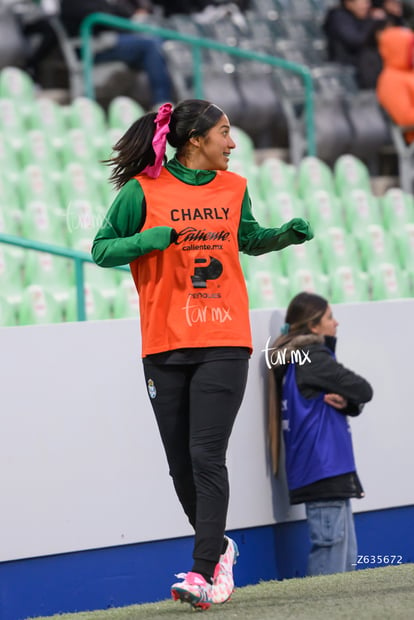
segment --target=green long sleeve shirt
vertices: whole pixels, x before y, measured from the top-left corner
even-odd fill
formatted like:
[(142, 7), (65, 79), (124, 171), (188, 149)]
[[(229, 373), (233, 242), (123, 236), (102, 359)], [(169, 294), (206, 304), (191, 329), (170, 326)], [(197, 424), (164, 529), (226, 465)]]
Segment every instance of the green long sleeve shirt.
[[(172, 241), (173, 229), (169, 226), (162, 226), (140, 232), (145, 220), (145, 197), (140, 184), (136, 179), (131, 179), (121, 189), (115, 198), (98, 231), (93, 242), (92, 253), (93, 260), (102, 267), (113, 267), (130, 263), (137, 258), (155, 249), (165, 249)], [(260, 226), (253, 216), (249, 194), (246, 188), (241, 208), (241, 215), (238, 233), (238, 245), (241, 252), (251, 255), (258, 255), (283, 248), (292, 244), (298, 244), (311, 239), (313, 234), (309, 223), (301, 218), (295, 218), (284, 224), (279, 228), (265, 228)], [(215, 171), (188, 169), (174, 157), (166, 165), (167, 170), (182, 182), (192, 185), (203, 185), (213, 180), (216, 175)]]

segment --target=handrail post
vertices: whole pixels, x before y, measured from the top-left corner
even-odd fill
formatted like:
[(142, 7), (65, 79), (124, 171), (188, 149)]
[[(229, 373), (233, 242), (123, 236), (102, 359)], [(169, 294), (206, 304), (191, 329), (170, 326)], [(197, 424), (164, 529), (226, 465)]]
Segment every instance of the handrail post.
[(78, 321), (86, 321), (85, 297), (84, 276), (84, 261), (79, 258), (74, 258), (75, 266), (75, 273), (77, 288), (76, 292), (77, 296), (77, 315)]

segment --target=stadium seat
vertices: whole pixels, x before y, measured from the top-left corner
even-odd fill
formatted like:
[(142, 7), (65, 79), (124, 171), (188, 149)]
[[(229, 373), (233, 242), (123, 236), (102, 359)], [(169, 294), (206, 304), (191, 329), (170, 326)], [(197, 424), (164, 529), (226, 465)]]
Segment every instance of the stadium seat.
[(28, 126), (33, 129), (43, 130), (48, 136), (52, 145), (58, 152), (63, 146), (65, 139), (65, 134), (67, 129), (65, 108), (51, 99), (46, 97), (36, 99), (32, 104), (30, 115), (28, 119)]
[(68, 239), (70, 247), (83, 251), (90, 252), (91, 244), (102, 220), (101, 215), (101, 211), (99, 205), (90, 199), (86, 198), (74, 198), (68, 202), (66, 210), (66, 222)]
[(31, 163), (22, 169), (21, 177), (19, 183), (19, 189), (21, 198), (21, 202), (23, 206), (30, 200), (34, 200), (45, 201), (58, 207), (62, 205), (58, 190), (53, 177), (48, 170), (36, 163)]
[(17, 151), (21, 149), (25, 139), (25, 133), (26, 129), (23, 111), (12, 99), (0, 99), (0, 131), (6, 136), (11, 147)]
[(345, 265), (332, 269), (329, 275), (331, 292), (330, 299), (332, 303), (364, 302), (370, 300), (370, 294), (367, 277), (359, 270), (349, 265)]
[(295, 186), (296, 170), (292, 165), (288, 164), (279, 158), (273, 157), (267, 157), (261, 163), (258, 170), (258, 182), (263, 197), (270, 195), (274, 192), (286, 191), (290, 193), (295, 193)]
[(414, 223), (414, 199), (412, 194), (408, 194), (399, 188), (394, 187), (388, 189), (380, 199), (380, 204), (382, 211), (383, 222), (386, 229), (390, 232), (394, 231), (408, 223)]
[(337, 194), (341, 196), (353, 189), (359, 189), (371, 192), (370, 174), (367, 167), (361, 160), (350, 154), (346, 154), (339, 157), (334, 164), (334, 180)]
[(409, 273), (414, 275), (414, 223), (410, 222), (397, 228), (393, 232), (393, 236), (396, 242), (396, 250), (400, 267)]
[(107, 114), (109, 129), (116, 129), (122, 132), (126, 131), (135, 121), (145, 114), (145, 110), (138, 102), (127, 96), (120, 96), (113, 98), (109, 105)]
[(385, 262), (371, 265), (369, 272), (371, 291), (371, 298), (374, 300), (394, 299), (410, 297), (413, 293), (410, 289), (410, 283), (408, 274), (400, 269), (395, 263)]
[(0, 287), (3, 295), (7, 293), (5, 292), (20, 290), (23, 285), (23, 263), (25, 254), (23, 249), (16, 246), (0, 243)]
[(14, 66), (9, 66), (3, 68), (0, 72), (0, 98), (5, 99), (10, 99), (20, 106), (25, 115), (29, 110), (35, 98), (35, 88), (34, 83), (29, 74), (18, 67)]
[(14, 305), (4, 296), (0, 296), (0, 327), (6, 327), (13, 326), (17, 325), (17, 318)]
[(357, 246), (354, 238), (347, 234), (344, 228), (334, 227), (329, 227), (322, 233), (316, 236), (314, 242), (319, 248), (321, 255), (321, 260), (325, 273), (329, 275), (332, 271), (339, 267), (349, 267), (357, 270), (361, 269), (360, 259)]
[(65, 137), (62, 150), (62, 158), (64, 166), (74, 162), (83, 162), (83, 164), (93, 164), (98, 165), (99, 158), (98, 153), (98, 148), (101, 149), (104, 145), (107, 149), (107, 141), (102, 141), (96, 144), (91, 140), (89, 134), (84, 130), (80, 128), (74, 128), (67, 131)]
[(361, 189), (354, 189), (342, 195), (342, 202), (344, 209), (345, 222), (347, 229), (350, 233), (355, 232), (357, 228), (373, 224), (382, 225), (382, 220), (381, 213), (379, 208), (378, 199), (369, 192)]
[(273, 191), (266, 196), (266, 200), (268, 211), (268, 219), (270, 227), (279, 227), (284, 223), (295, 217), (304, 217), (305, 211), (303, 202), (296, 194), (289, 192), (277, 192)]
[(26, 132), (26, 136), (20, 152), (21, 159), (24, 167), (34, 162), (43, 168), (49, 173), (58, 177), (62, 163), (57, 151), (52, 142), (48, 134), (43, 129), (32, 129)]
[(23, 325), (40, 324), (45, 324), (62, 322), (63, 319), (59, 304), (51, 292), (46, 287), (39, 284), (32, 284), (23, 290), (22, 301), (19, 310), (19, 324)]
[(323, 273), (323, 267), (319, 249), (316, 243), (304, 243), (306, 244), (292, 245), (286, 248), (280, 253), (283, 267), (283, 272), (288, 278), (293, 273), (301, 269), (308, 269), (317, 273)]
[(272, 271), (258, 270), (254, 272), (254, 277), (248, 279), (247, 286), (250, 307), (251, 309), (270, 308), (281, 308), (286, 307), (289, 302), (290, 298), (289, 282), (287, 278), (279, 275), (275, 275)]
[(28, 199), (26, 203), (21, 222), (21, 232), (23, 237), (34, 240), (61, 246), (67, 245), (67, 221), (62, 211), (55, 208), (55, 203), (46, 199)]
[(318, 294), (328, 299), (330, 295), (329, 286), (329, 278), (324, 274), (314, 269), (305, 268), (301, 268), (290, 273), (288, 279), (289, 283), (290, 299), (301, 291), (312, 292)]
[(23, 269), (23, 275), (24, 285), (28, 286), (35, 283), (46, 287), (51, 290), (63, 290), (74, 284), (73, 279), (73, 274), (71, 271), (71, 263), (68, 259), (44, 252), (40, 252), (32, 250), (25, 250), (25, 257)]
[(131, 277), (127, 276), (122, 279), (118, 286), (115, 297), (113, 314), (115, 319), (126, 318), (139, 318), (139, 303), (138, 296), (135, 285)]
[(323, 233), (328, 227), (344, 227), (344, 221), (341, 203), (335, 195), (323, 189), (319, 189), (308, 193), (304, 201), (306, 216), (310, 222), (316, 234)]
[(326, 163), (315, 157), (311, 157), (309, 156), (302, 159), (297, 170), (297, 178), (299, 195), (305, 198), (308, 193), (316, 190), (323, 189), (335, 195), (335, 186), (332, 171)]
[(396, 251), (394, 238), (388, 235), (382, 226), (376, 224), (372, 224), (362, 228), (358, 228), (354, 237), (357, 243), (361, 260), (361, 266), (364, 271), (368, 271), (371, 266), (383, 262), (389, 262), (394, 264), (398, 264), (398, 256)]

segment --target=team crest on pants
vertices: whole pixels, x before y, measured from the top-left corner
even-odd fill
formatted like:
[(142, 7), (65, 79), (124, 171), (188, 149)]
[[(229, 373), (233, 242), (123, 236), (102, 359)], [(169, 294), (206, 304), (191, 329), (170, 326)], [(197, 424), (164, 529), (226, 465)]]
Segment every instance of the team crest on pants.
[(149, 397), (150, 395), (151, 399), (153, 399), (155, 398), (157, 393), (155, 385), (153, 380), (151, 379), (149, 379), (147, 384), (148, 386)]

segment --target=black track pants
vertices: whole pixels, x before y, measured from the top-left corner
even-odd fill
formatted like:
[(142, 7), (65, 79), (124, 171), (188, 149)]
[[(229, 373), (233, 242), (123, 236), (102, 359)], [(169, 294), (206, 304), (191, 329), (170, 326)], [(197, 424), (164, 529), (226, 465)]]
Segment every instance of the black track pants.
[(226, 465), (226, 452), (231, 431), (244, 394), (247, 378), (248, 360), (211, 360), (200, 364), (164, 365), (145, 362), (144, 369), (148, 390), (165, 450), (176, 493), (190, 522), (195, 530), (195, 540), (193, 556), (195, 563), (215, 566), (222, 550), (229, 496), (228, 476)]

